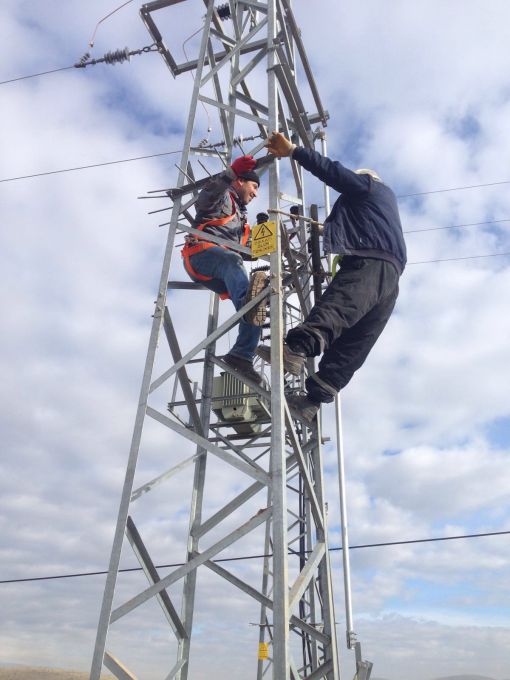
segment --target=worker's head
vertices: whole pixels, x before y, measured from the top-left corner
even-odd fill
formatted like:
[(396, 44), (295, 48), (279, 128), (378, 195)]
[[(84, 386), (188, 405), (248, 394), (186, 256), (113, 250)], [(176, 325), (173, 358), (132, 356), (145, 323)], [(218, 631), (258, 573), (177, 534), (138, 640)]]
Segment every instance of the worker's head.
[(253, 199), (257, 197), (260, 183), (260, 178), (254, 170), (244, 172), (233, 181), (232, 185), (242, 202), (246, 205)]
[(374, 171), (370, 169), (365, 168), (361, 168), (354, 171), (357, 174), (367, 174), (373, 178), (376, 181), (382, 182), (382, 181), (378, 174)]

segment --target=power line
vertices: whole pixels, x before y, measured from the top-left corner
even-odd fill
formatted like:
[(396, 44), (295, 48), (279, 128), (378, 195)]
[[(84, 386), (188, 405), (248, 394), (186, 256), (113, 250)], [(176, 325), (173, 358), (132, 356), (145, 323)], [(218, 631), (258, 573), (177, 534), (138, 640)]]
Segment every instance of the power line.
[(458, 187), (441, 189), (422, 192), (413, 193), (402, 195), (397, 196), (397, 198), (405, 198), (425, 195), (455, 191), (494, 186), (510, 183), (510, 180), (503, 181), (489, 183), (474, 185), (470, 185)]
[[(95, 65), (101, 63), (111, 64), (122, 63), (125, 61), (130, 61), (131, 56), (137, 56), (146, 53), (159, 51), (158, 45), (154, 44), (140, 49), (130, 51), (128, 48), (114, 50), (106, 53), (102, 58), (90, 59), (90, 53), (85, 53), (79, 61), (71, 66), (63, 67), (42, 72), (18, 77), (10, 79), (4, 81), (0, 81), (0, 85), (7, 84), (33, 78), (66, 70), (77, 68), (83, 69), (87, 66)], [(113, 14), (115, 10), (97, 24), (94, 36), (100, 23)], [(88, 46), (92, 47), (94, 43), (90, 42)], [(128, 0), (125, 5), (133, 1), (134, 0)]]
[(44, 172), (35, 174), (2, 179), (0, 179), (0, 183), (26, 179), (39, 177), (75, 171), (112, 165), (147, 159), (180, 153), (182, 150), (176, 150), (174, 151), (164, 152), (143, 156), (106, 162), (74, 167), (70, 168)]
[[(47, 171), (28, 175), (0, 179), (0, 183), (22, 180), (63, 173), (88, 169), (148, 159), (179, 153), (183, 150), (176, 150), (174, 151), (152, 154), (136, 157), (111, 161), (102, 163), (97, 163), (83, 166), (79, 166), (51, 171)], [(510, 180), (506, 180), (497, 182), (434, 190), (412, 194), (400, 195), (396, 198), (401, 198), (438, 193), (500, 185), (509, 184)], [(486, 224), (505, 221), (510, 221), (510, 218), (506, 220), (495, 220), (491, 222), (476, 223), (463, 225), (454, 225), (450, 227), (439, 227), (435, 229), (456, 228), (466, 226), (475, 226), (475, 224)], [(415, 230), (409, 231), (404, 233), (414, 233), (414, 231), (423, 231), (434, 230), (432, 229)], [(75, 68), (74, 67), (65, 67), (67, 68)]]
[(0, 82), (0, 85), (2, 85), (23, 80), (41, 76), (75, 68), (73, 64), (72, 66), (63, 67), (34, 74), (23, 76), (18, 77)]
[(94, 45), (95, 38), (99, 25), (105, 21), (121, 9), (132, 2), (134, 0), (126, 0), (123, 4), (117, 7), (97, 22), (92, 36), (89, 42), (89, 46), (91, 49)]
[(138, 55), (149, 52), (158, 51), (156, 46), (142, 48), (138, 50), (130, 51), (126, 48), (109, 52), (104, 55), (104, 57), (96, 59), (89, 59), (90, 54), (86, 53), (79, 62), (73, 65), (33, 74), (18, 77), (0, 82), (0, 86), (7, 84), (33, 78), (70, 69), (83, 68), (90, 65), (95, 65), (99, 63), (105, 63), (109, 64), (122, 63), (123, 61), (130, 60), (130, 56)]
[(411, 265), (424, 264), (446, 262), (465, 260), (474, 259), (479, 259), (493, 257), (506, 256), (510, 256), (510, 252), (504, 252), (502, 253), (498, 253), (479, 255), (467, 256), (450, 258), (438, 259), (423, 261), (408, 262), (407, 266)]
[(444, 230), (449, 229), (462, 228), (474, 226), (479, 226), (499, 223), (504, 222), (509, 222), (510, 218), (504, 218), (506, 219), (493, 220), (481, 222), (473, 223), (469, 223), (456, 225), (452, 225), (440, 227), (434, 227), (417, 229), (405, 230), (402, 232), (405, 234), (417, 233), (426, 232), (437, 230)]
[[(87, 169), (102, 167), (159, 157), (177, 154), (182, 150), (175, 150), (173, 151), (165, 152), (130, 158), (63, 169), (10, 178), (0, 179), (0, 183), (52, 175)], [(429, 260), (425, 261), (408, 262), (407, 265), (427, 264), (472, 259), (481, 259), (491, 257), (506, 256), (510, 255), (507, 251), (503, 253), (498, 253), (451, 258)], [(440, 230), (506, 222), (510, 221), (510, 218), (505, 219), (459, 225), (452, 225), (448, 226), (404, 231), (404, 233), (416, 233), (436, 230)], [(450, 191), (447, 189), (440, 191)], [(478, 185), (481, 186), (489, 186), (487, 185)]]
[[(510, 180), (506, 180), (496, 182), (441, 189), (397, 195), (398, 199), (441, 193), (479, 188), (509, 184)], [(106, 163), (73, 168), (65, 170), (60, 170), (0, 180), (0, 182), (4, 182), (30, 178), (46, 175), (85, 169), (106, 165), (150, 158), (163, 154), (156, 154), (136, 158)], [(76, 68), (76, 64), (72, 65), (34, 74), (27, 75), (3, 81), (0, 81), (0, 85), (6, 84), (71, 69)], [(128, 4), (133, 0), (129, 0), (115, 10), (115, 11)]]
[[(164, 152), (125, 159), (69, 168), (23, 176), (0, 179), (0, 183), (52, 175), (87, 169), (95, 168), (153, 158), (177, 154), (182, 150), (176, 150), (174, 151)], [(507, 251), (503, 253), (498, 253), (451, 258), (429, 260), (425, 261), (408, 262), (407, 265), (411, 265), (436, 263), (472, 259), (481, 259), (491, 257), (506, 256), (510, 255)], [(506, 219), (496, 220), (492, 221), (448, 226), (405, 231), (403, 233), (416, 233), (437, 230), (492, 224), (510, 221), (510, 218)]]
[[(418, 544), (475, 538), (510, 535), (510, 531), (499, 531), (497, 532), (490, 532), (443, 537), (437, 537), (422, 539), (415, 539), (367, 544), (353, 545), (349, 546), (350, 550), (414, 544)], [(0, 584), (18, 583), (65, 579), (89, 576), (106, 575), (109, 571), (94, 571), (50, 576), (0, 580)], [(220, 563), (267, 558), (271, 558), (273, 554), (266, 554), (250, 555), (212, 560), (215, 563)], [(171, 568), (177, 568), (185, 565), (182, 563), (172, 563), (168, 564), (157, 565), (156, 569)], [(118, 569), (119, 572), (126, 573), (143, 571), (141, 567)], [(329, 548), (330, 552), (342, 551), (344, 549), (341, 546)], [(290, 550), (289, 555), (299, 555), (299, 553)], [(308, 553), (312, 551), (305, 551)]]

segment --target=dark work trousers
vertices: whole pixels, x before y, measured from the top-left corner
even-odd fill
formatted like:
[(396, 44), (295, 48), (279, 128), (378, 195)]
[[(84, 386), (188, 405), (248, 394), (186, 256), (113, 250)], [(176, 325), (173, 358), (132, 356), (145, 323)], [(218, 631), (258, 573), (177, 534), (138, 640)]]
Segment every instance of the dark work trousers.
[(291, 350), (304, 351), (307, 356), (318, 356), (323, 352), (318, 372), (306, 378), (306, 387), (309, 397), (316, 402), (331, 402), (338, 391), (348, 383), (357, 369), (361, 367), (391, 315), (398, 293), (399, 274), (392, 264), (383, 260), (350, 256), (344, 256), (340, 270), (303, 323), (290, 330), (285, 340)]

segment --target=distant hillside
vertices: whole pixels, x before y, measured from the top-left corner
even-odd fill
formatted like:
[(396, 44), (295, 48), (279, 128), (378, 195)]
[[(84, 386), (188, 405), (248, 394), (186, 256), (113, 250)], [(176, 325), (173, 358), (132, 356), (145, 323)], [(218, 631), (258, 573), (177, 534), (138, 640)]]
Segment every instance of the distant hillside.
[[(10, 668), (6, 667), (0, 668), (0, 680), (89, 680), (89, 673), (60, 669), (29, 667), (21, 667), (17, 666)], [(110, 675), (102, 675), (101, 678), (105, 680), (116, 680)]]
[[(479, 675), (470, 674), (468, 675), (459, 675), (445, 676), (440, 678), (436, 678), (433, 680), (496, 680), (487, 676), (483, 676)], [(371, 677), (371, 680), (388, 680), (387, 678), (377, 677)]]
[[(0, 667), (0, 680), (89, 680), (89, 673), (60, 669), (15, 666), (11, 668), (5, 667)], [(444, 676), (433, 680), (496, 680), (487, 676), (473, 675), (456, 675), (452, 676)], [(102, 680), (116, 680), (110, 675), (101, 675)], [(377, 677), (373, 676), (370, 680), (390, 680), (387, 678)]]
[(439, 678), (433, 680), (495, 680), (487, 676), (475, 675), (456, 675), (454, 676), (446, 676)]

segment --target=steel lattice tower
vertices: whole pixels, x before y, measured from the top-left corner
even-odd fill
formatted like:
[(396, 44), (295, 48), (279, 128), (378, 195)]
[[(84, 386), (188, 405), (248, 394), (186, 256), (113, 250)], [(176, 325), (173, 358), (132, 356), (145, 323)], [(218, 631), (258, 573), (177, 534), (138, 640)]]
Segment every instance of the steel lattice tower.
[[(289, 379), (283, 373), (282, 341), (286, 330), (303, 318), (321, 289), (321, 261), (317, 259), (318, 229), (307, 217), (317, 220), (317, 211), (306, 207), (303, 175), (298, 164), (290, 160), (291, 173), (281, 179), (278, 163), (267, 164), (268, 210), (276, 225), (276, 251), (258, 261), (269, 270), (270, 286), (251, 303), (221, 323), (218, 296), (210, 294), (209, 312), (198, 342), (191, 343), (176, 321), (175, 295), (184, 295), (191, 310), (197, 296), (208, 295), (191, 281), (169, 281), (176, 239), (197, 232), (191, 228), (192, 211), (205, 170), (216, 173), (239, 152), (261, 156), (267, 133), (279, 129), (302, 146), (313, 147), (327, 121), (289, 0), (233, 0), (215, 8), (213, 0), (204, 0), (205, 14), (197, 56), (179, 64), (157, 25), (167, 13), (178, 22), (189, 5), (198, 5), (200, 0), (159, 0), (142, 5), (141, 16), (174, 78), (192, 72), (194, 79), (177, 185), (161, 193), (173, 201), (160, 280), (132, 440), (100, 616), (90, 680), (99, 680), (103, 665), (118, 678), (136, 678), (123, 656), (122, 633), (115, 634), (110, 652), (111, 632), (128, 620), (130, 626), (144, 625), (148, 603), (156, 603), (161, 626), (168, 625), (175, 657), (170, 668), (163, 669), (161, 678), (184, 680), (192, 677), (193, 626), (200, 587), (197, 574), (211, 574), (261, 609), (253, 639), (260, 644), (259, 661), (246, 660), (254, 669), (250, 677), (271, 677), (275, 680), (339, 680), (331, 573), (329, 560), (320, 427), (293, 418), (286, 404), (285, 390), (301, 387), (307, 371), (314, 371), (312, 359), (301, 377)], [(221, 361), (221, 344), (248, 308), (267, 295), (270, 301), (271, 366), (260, 365), (267, 378), (263, 386), (242, 379)], [(154, 536), (154, 523), (145, 531), (144, 518), (150, 515), (151, 496), (163, 490), (170, 501), (177, 494), (189, 501), (188, 531), (182, 545), (173, 545), (165, 560), (184, 564), (159, 570), (155, 565), (167, 535)], [(243, 555), (245, 537), (259, 544), (264, 561), (255, 585), (250, 575), (239, 575), (229, 563), (218, 562), (225, 555)], [(121, 583), (119, 568), (124, 543), (129, 543), (148, 581), (134, 594)], [(236, 476), (237, 491), (210, 510), (208, 476), (218, 466)], [(159, 446), (166, 436), (170, 442), (162, 464), (149, 479), (135, 487), (136, 464), (150, 456), (151, 445)], [(197, 114), (203, 104), (216, 114), (221, 130), (221, 142), (197, 141)], [(194, 469), (189, 489), (180, 481), (184, 470)], [(234, 250), (247, 252), (241, 245)]]

